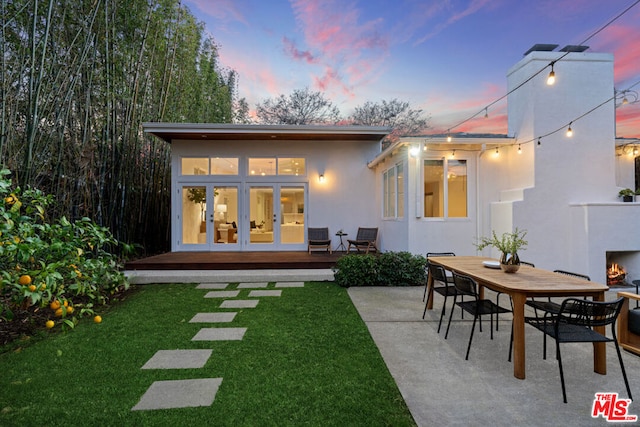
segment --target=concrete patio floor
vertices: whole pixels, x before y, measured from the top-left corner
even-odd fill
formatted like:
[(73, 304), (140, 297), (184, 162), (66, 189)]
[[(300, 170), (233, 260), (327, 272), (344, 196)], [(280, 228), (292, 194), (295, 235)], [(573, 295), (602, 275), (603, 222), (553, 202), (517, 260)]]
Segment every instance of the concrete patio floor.
[[(483, 333), (476, 329), (468, 362), (464, 358), (471, 328), (471, 320), (468, 315), (461, 321), (459, 310), (455, 312), (448, 340), (444, 339), (445, 321), (441, 334), (436, 333), (443, 298), (436, 296), (434, 307), (423, 320), (423, 287), (354, 287), (347, 291), (367, 326), (416, 421), (419, 426), (595, 426), (615, 425), (602, 417), (592, 418), (591, 413), (596, 392), (618, 392), (620, 400), (628, 398), (613, 344), (607, 344), (607, 376), (593, 373), (592, 344), (565, 344), (561, 347), (566, 384), (568, 404), (563, 403), (557, 362), (554, 356), (554, 341), (549, 339), (547, 359), (542, 359), (542, 333), (526, 325), (526, 380), (518, 380), (513, 375), (513, 366), (508, 360), (511, 315), (501, 316), (500, 330), (494, 333), (494, 341), (490, 340), (488, 317), (483, 323)], [(632, 393), (640, 400), (640, 358), (623, 350), (623, 357)], [(628, 415), (640, 415), (640, 403), (630, 402)], [(606, 300), (614, 299), (618, 290), (608, 293)], [(487, 298), (494, 298), (494, 293), (488, 293)]]

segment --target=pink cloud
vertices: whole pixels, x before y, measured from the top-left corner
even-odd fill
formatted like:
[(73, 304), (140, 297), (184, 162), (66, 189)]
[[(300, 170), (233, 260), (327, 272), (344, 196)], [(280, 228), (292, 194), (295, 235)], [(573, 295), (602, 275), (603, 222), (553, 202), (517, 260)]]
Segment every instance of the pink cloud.
[(360, 70), (380, 66), (388, 54), (388, 41), (386, 35), (382, 35), (379, 30), (383, 23), (382, 19), (363, 21), (359, 10), (354, 3), (337, 0), (290, 0), (297, 24), (304, 37), (305, 49), (300, 49), (289, 39), (284, 39), (285, 50), (294, 59), (323, 66), (323, 74), (314, 76), (314, 84), (317, 89), (327, 90), (334, 88), (344, 93), (351, 94), (354, 87), (360, 84), (367, 78)]
[(310, 51), (302, 51), (298, 49), (293, 41), (286, 37), (283, 37), (283, 44), (285, 49), (285, 53), (294, 59), (304, 61), (310, 64), (316, 63), (318, 61)]
[(618, 137), (635, 138), (640, 138), (640, 103), (635, 104), (630, 104), (616, 108), (616, 133)]
[[(597, 49), (600, 50), (614, 53), (614, 63), (615, 81), (624, 81), (637, 75), (640, 55), (640, 28), (636, 26), (618, 24), (610, 26), (603, 31), (598, 38), (596, 44)], [(636, 19), (640, 19), (639, 15)]]

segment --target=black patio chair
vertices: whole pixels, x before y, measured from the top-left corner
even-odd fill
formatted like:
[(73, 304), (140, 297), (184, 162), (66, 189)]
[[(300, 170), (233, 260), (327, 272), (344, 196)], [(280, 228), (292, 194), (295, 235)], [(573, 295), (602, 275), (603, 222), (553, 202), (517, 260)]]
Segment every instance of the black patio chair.
[[(451, 252), (429, 252), (426, 256), (427, 261), (430, 257), (451, 256), (455, 256), (455, 253)], [(427, 275), (426, 273), (427, 282), (425, 282), (425, 287), (423, 297), (423, 302), (425, 301), (428, 285), (427, 287), (428, 279), (428, 268), (426, 268), (425, 267)], [(451, 275), (447, 275), (447, 281), (452, 284), (453, 283), (453, 279)]]
[[(493, 317), (498, 314), (512, 312), (511, 310), (504, 308), (487, 299), (480, 299), (477, 289), (477, 283), (470, 277), (453, 272), (454, 284), (456, 291), (454, 294), (454, 306), (457, 305), (469, 313), (474, 316), (471, 332), (465, 358), (467, 361), (475, 329), (476, 321), (484, 315), (490, 315), (491, 322), (490, 329), (491, 339), (493, 339)], [(512, 324), (510, 342), (509, 355), (508, 360), (511, 361), (511, 357), (513, 341), (513, 322)], [(471, 296), (473, 300), (467, 301), (457, 302), (457, 297), (463, 295)], [(445, 338), (447, 338), (450, 328), (453, 310), (451, 310)]]
[(323, 249), (327, 251), (331, 254), (332, 252), (331, 244), (331, 240), (329, 237), (329, 230), (327, 227), (321, 228), (314, 228), (310, 227), (307, 229), (308, 237), (308, 253), (311, 253), (312, 249)]
[[(558, 314), (560, 309), (561, 304), (555, 302), (549, 297), (546, 301), (542, 301), (533, 299), (527, 300), (525, 304), (533, 308), (536, 317), (539, 317), (538, 311), (540, 311), (543, 317), (554, 316)], [(589, 281), (591, 280), (589, 276), (578, 273), (571, 272), (563, 270), (554, 270), (554, 272), (565, 275), (575, 277)], [(546, 359), (546, 351), (547, 347), (546, 342), (546, 334), (543, 338), (543, 359)]]
[[(437, 332), (440, 332), (442, 321), (446, 311), (447, 300), (449, 296), (454, 296), (456, 292), (455, 286), (449, 279), (446, 274), (446, 270), (440, 265), (430, 263), (427, 257), (427, 269), (428, 273), (433, 279), (433, 292), (428, 294), (426, 299), (424, 312), (422, 318), (424, 319), (426, 314), (427, 308), (434, 293), (438, 293), (444, 297), (444, 299), (439, 321)], [(451, 309), (453, 311), (456, 305), (453, 305)]]
[[(537, 317), (525, 319), (527, 323), (541, 331), (547, 336), (554, 338), (556, 342), (556, 357), (558, 363), (563, 395), (563, 402), (567, 403), (565, 383), (560, 348), (560, 343), (577, 343), (581, 342), (602, 343), (613, 342), (615, 346), (626, 388), (629, 399), (633, 399), (631, 393), (619, 346), (617, 341), (615, 324), (625, 298), (621, 297), (613, 301), (603, 302), (572, 298), (565, 299), (560, 306), (559, 312), (554, 316)], [(594, 327), (599, 327), (611, 325), (611, 338), (593, 330)]]

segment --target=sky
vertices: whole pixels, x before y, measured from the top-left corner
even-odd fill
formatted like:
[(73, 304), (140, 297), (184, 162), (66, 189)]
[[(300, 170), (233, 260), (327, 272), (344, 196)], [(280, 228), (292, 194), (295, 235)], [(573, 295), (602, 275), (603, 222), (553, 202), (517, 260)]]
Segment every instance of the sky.
[[(507, 94), (507, 71), (520, 60), (528, 49), (538, 43), (590, 46), (588, 52), (614, 53), (614, 86), (619, 91), (630, 89), (640, 93), (640, 0), (292, 0), (184, 0), (183, 4), (201, 21), (218, 45), (221, 65), (235, 70), (239, 77), (239, 96), (246, 98), (252, 111), (258, 102), (305, 88), (321, 92), (347, 116), (360, 104), (393, 99), (410, 102), (412, 109), (422, 109), (429, 120), (430, 128), (426, 133), (463, 132), (507, 134), (506, 99), (493, 105), (484, 119), (484, 112), (473, 120), (466, 120)], [(640, 138), (640, 102), (624, 105), (616, 110), (618, 137)], [(604, 29), (605, 25), (629, 7), (631, 9)]]

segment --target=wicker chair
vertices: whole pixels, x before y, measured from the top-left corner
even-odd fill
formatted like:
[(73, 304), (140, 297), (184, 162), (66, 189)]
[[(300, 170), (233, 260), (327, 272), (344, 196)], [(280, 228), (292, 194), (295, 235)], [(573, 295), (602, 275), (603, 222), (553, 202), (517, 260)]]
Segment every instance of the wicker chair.
[(332, 252), (331, 244), (331, 240), (329, 237), (329, 230), (327, 227), (321, 228), (313, 228), (309, 227), (307, 231), (308, 235), (308, 254), (314, 249), (323, 249), (331, 254)]

